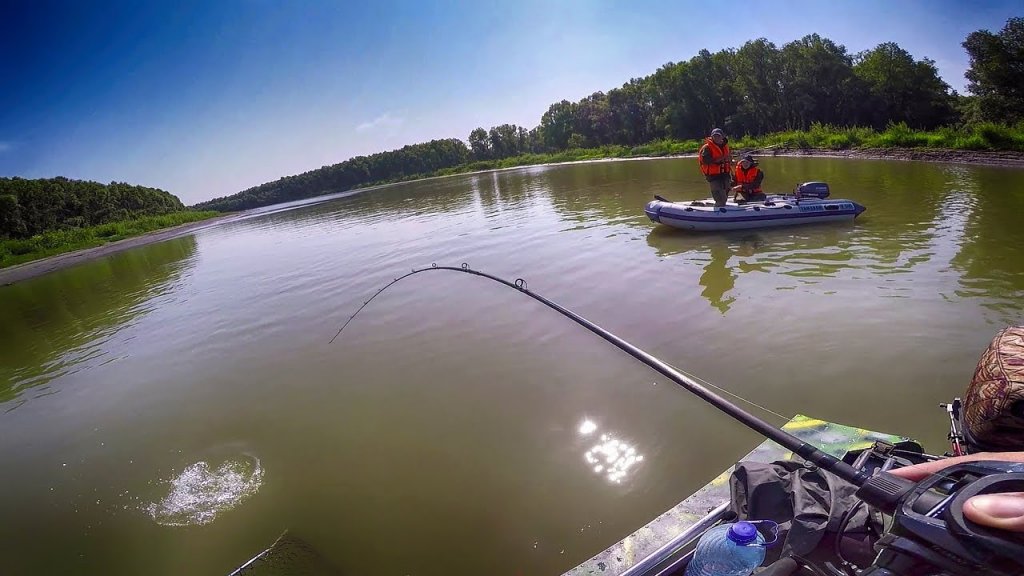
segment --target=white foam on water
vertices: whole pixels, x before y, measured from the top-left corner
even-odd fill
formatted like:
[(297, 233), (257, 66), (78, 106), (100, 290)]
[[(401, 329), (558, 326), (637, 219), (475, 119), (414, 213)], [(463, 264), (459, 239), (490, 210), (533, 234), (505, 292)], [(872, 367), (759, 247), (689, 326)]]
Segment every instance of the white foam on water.
[(263, 471), (257, 458), (248, 457), (244, 459), (226, 461), (213, 470), (207, 462), (201, 461), (190, 465), (176, 477), (168, 481), (170, 488), (169, 494), (160, 501), (149, 504), (145, 509), (158, 524), (169, 526), (205, 525), (215, 520), (219, 514), (235, 507), (258, 491), (262, 483)]

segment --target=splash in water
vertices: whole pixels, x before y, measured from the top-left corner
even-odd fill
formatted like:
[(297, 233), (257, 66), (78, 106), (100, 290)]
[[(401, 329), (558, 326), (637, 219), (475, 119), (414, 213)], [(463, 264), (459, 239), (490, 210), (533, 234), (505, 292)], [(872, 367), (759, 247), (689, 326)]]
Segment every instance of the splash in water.
[(145, 509), (158, 524), (170, 526), (204, 525), (210, 523), (221, 513), (231, 509), (257, 492), (262, 483), (263, 471), (257, 458), (249, 457), (243, 459), (226, 461), (214, 470), (207, 462), (201, 461), (186, 467), (182, 473), (169, 481), (170, 493), (160, 501), (149, 504)]

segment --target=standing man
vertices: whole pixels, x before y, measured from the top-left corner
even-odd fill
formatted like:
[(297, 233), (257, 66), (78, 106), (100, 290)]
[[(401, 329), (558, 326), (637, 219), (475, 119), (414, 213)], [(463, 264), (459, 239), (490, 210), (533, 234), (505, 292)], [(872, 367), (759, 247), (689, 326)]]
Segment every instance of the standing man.
[(711, 193), (715, 201), (716, 207), (723, 207), (726, 203), (730, 186), (731, 174), (731, 157), (727, 139), (723, 131), (719, 128), (715, 128), (700, 149), (698, 155), (699, 166), (709, 184)]

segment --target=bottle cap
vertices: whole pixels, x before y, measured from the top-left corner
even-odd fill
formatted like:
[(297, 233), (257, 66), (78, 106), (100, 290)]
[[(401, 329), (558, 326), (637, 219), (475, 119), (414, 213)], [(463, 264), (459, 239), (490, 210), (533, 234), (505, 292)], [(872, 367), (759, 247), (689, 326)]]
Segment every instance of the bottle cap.
[(747, 522), (738, 522), (730, 526), (727, 534), (727, 538), (735, 543), (742, 545), (746, 545), (756, 541), (758, 534), (757, 528), (751, 523)]

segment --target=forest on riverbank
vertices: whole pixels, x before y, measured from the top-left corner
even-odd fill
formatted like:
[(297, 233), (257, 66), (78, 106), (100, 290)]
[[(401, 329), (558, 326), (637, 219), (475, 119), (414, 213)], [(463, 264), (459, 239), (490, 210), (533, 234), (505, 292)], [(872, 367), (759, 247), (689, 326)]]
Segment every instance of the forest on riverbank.
[(1024, 150), (1024, 83), (1019, 80), (1024, 64), (1024, 18), (1011, 18), (999, 33), (982, 30), (971, 33), (962, 43), (970, 59), (968, 95), (957, 94), (941, 78), (932, 59), (917, 59), (894, 42), (856, 53), (814, 33), (780, 47), (762, 38), (714, 54), (705, 49), (687, 61), (666, 64), (649, 76), (630, 80), (622, 86), (572, 102), (565, 100), (551, 105), (533, 129), (510, 124), (472, 130), (466, 143), (458, 139), (437, 140), (352, 159), (198, 204), (197, 209), (235, 211), (390, 182), (487, 169), (598, 158), (654, 156), (695, 152), (705, 134), (717, 125), (733, 136), (733, 148), (762, 149), (766, 147), (817, 148), (827, 149), (917, 147), (968, 150)]
[(15, 178), (0, 178), (0, 238), (24, 239), (55, 229), (84, 227), (147, 216), (159, 215), (186, 210), (179, 198), (163, 190), (116, 182), (107, 184), (61, 177), (33, 179)]
[(91, 247), (158, 229), (212, 217), (217, 212), (188, 210), (177, 197), (163, 190), (116, 182), (108, 184), (62, 178), (27, 179), (16, 178), (0, 178), (0, 268), (59, 253)]

